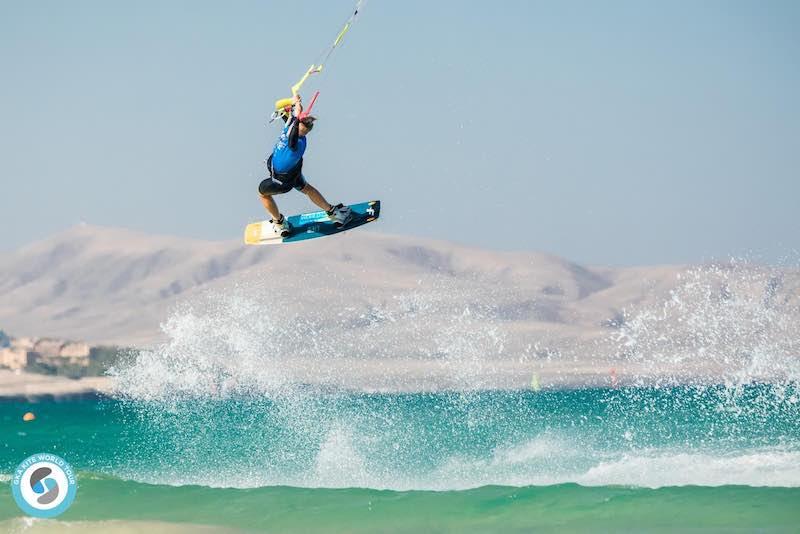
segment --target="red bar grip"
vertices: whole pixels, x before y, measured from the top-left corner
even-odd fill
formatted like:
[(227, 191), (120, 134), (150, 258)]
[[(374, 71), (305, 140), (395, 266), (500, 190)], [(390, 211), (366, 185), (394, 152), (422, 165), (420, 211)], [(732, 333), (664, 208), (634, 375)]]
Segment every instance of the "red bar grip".
[(304, 110), (299, 116), (300, 120), (301, 119), (309, 115), (320, 93), (319, 91), (316, 91), (312, 98), (310, 103), (307, 109)]

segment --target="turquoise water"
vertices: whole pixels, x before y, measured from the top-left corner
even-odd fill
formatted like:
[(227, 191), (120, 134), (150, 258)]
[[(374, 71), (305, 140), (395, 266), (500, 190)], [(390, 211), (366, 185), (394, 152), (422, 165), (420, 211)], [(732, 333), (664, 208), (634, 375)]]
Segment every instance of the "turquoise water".
[[(150, 400), (95, 398), (57, 402), (0, 401), (3, 434), (0, 452), (0, 527), (18, 516), (7, 481), (15, 465), (30, 454), (45, 451), (63, 455), (79, 472), (80, 491), (73, 507), (59, 519), (66, 521), (150, 520), (225, 526), (250, 531), (469, 531), (592, 530), (661, 529), (697, 527), (713, 530), (793, 531), (800, 522), (800, 385), (790, 383), (719, 387), (688, 387), (420, 394), (359, 394), (295, 387), (267, 396)], [(20, 418), (25, 411), (35, 411), (38, 420), (24, 424)]]

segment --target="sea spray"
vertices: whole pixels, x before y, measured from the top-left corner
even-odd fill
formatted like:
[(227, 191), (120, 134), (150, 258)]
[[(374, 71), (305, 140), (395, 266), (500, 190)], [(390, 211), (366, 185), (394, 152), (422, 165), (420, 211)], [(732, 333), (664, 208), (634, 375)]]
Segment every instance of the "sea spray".
[[(452, 490), (493, 484), (525, 486), (575, 482), (588, 485), (629, 484), (653, 487), (677, 484), (800, 485), (800, 403), (793, 358), (795, 301), (769, 293), (773, 278), (750, 266), (728, 269), (709, 267), (687, 271), (666, 301), (654, 309), (631, 310), (608, 343), (555, 348), (529, 343), (534, 348), (518, 353), (513, 324), (501, 322), (491, 301), (455, 306), (444, 294), (459, 289), (443, 279), (441, 286), (396, 294), (364, 311), (345, 302), (325, 301), (312, 313), (299, 316), (279, 292), (265, 295), (244, 286), (221, 293), (207, 293), (183, 304), (163, 325), (169, 341), (114, 369), (118, 409), (132, 423), (112, 472), (117, 476), (154, 483), (235, 487), (290, 486)], [(594, 388), (492, 391), (488, 378), (506, 359), (520, 364), (591, 361), (609, 357), (621, 371), (617, 389)], [(446, 391), (405, 392), (407, 369), (422, 362), (442, 373)], [(684, 372), (705, 367), (712, 369), (722, 384)], [(342, 387), (347, 374), (369, 377), (352, 387)], [(371, 382), (390, 384), (388, 393), (369, 393)], [(414, 346), (415, 354), (397, 353), (398, 347)]]
[(612, 347), (616, 347), (618, 360), (636, 366), (642, 373), (635, 382), (641, 385), (653, 382), (653, 377), (662, 382), (686, 382), (686, 370), (732, 386), (754, 381), (789, 382), (800, 379), (800, 286), (783, 287), (786, 269), (754, 265), (742, 260), (732, 260), (726, 264), (713, 264), (688, 269), (678, 276), (678, 284), (657, 307), (626, 311), (618, 332), (610, 337)]

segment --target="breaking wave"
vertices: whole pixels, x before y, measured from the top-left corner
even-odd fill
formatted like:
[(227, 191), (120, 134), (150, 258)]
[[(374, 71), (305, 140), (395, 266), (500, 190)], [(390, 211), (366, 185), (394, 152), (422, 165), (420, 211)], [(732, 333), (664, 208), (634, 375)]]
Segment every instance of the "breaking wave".
[[(178, 308), (162, 326), (169, 341), (151, 350), (141, 351), (112, 371), (122, 412), (134, 423), (113, 474), (143, 482), (233, 487), (289, 486), (451, 490), (487, 485), (618, 484), (641, 486), (704, 485), (800, 486), (800, 418), (798, 294), (773, 270), (737, 264), (689, 269), (659, 307), (626, 311), (617, 330), (604, 341), (553, 349), (536, 348), (538, 365), (604, 359), (629, 366), (628, 382), (618, 388), (526, 389), (492, 390), (498, 369), (519, 364), (529, 385), (531, 351), (519, 352), (513, 325), (499, 321), (491, 305), (454, 306), (445, 296), (452, 286), (391, 296), (380, 306), (363, 307), (327, 300), (313, 313), (300, 316), (277, 293), (262, 297), (250, 288), (235, 287), (223, 294), (206, 294)], [(398, 353), (398, 347), (414, 347), (414, 354)]]

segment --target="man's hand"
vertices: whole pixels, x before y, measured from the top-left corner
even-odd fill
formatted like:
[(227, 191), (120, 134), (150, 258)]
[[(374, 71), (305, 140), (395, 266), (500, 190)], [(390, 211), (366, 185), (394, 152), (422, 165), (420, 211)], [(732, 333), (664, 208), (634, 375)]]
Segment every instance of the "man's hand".
[(295, 93), (293, 97), (293, 115), (298, 118), (302, 112), (303, 108), (302, 103), (302, 99), (299, 93)]

